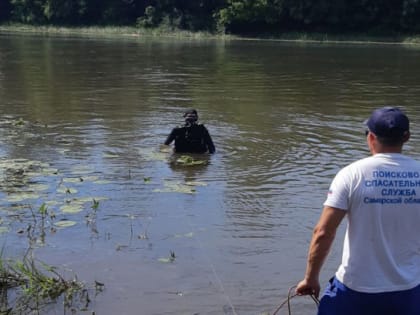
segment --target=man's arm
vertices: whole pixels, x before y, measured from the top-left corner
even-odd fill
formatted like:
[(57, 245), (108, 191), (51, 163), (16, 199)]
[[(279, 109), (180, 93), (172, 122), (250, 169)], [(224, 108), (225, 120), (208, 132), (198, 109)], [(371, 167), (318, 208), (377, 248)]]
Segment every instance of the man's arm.
[(299, 282), (296, 288), (296, 293), (300, 295), (308, 295), (312, 294), (318, 297), (320, 292), (319, 275), (323, 264), (329, 252), (335, 237), (337, 228), (346, 214), (346, 211), (336, 208), (325, 206), (318, 222), (314, 229), (309, 249), (307, 265), (305, 276), (303, 280)]
[(168, 136), (164, 143), (166, 145), (170, 145), (170, 144), (175, 138), (175, 127)]
[(207, 128), (203, 125), (205, 133), (204, 136), (205, 142), (207, 146), (209, 153), (211, 153), (211, 154), (215, 152), (215, 147), (209, 132)]

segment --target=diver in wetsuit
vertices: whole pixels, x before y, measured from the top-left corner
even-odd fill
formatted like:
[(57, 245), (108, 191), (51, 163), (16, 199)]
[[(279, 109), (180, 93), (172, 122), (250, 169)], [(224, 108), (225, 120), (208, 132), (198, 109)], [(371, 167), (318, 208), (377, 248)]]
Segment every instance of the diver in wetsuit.
[(169, 146), (175, 139), (175, 146), (174, 151), (177, 153), (215, 153), (215, 147), (211, 137), (206, 127), (202, 124), (197, 123), (198, 119), (198, 115), (196, 109), (187, 110), (183, 116), (185, 120), (185, 124), (183, 126), (174, 128), (168, 136), (164, 144)]

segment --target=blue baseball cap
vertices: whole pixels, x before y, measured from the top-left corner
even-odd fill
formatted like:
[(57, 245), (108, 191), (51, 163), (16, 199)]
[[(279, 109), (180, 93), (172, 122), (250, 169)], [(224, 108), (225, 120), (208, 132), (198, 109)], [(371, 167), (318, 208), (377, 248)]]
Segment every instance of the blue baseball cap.
[(409, 130), (409, 120), (407, 116), (399, 108), (395, 107), (387, 106), (374, 110), (369, 118), (366, 122), (368, 129), (374, 134), (380, 137), (391, 138), (396, 138), (404, 136)]

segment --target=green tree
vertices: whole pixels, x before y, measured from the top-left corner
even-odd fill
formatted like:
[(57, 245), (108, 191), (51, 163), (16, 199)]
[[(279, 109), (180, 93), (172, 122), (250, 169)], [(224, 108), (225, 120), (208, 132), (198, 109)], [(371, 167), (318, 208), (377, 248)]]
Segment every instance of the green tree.
[(12, 8), (12, 18), (17, 21), (24, 23), (33, 24), (40, 24), (46, 22), (43, 11), (43, 7), (45, 2), (44, 0), (11, 0)]
[(56, 24), (78, 24), (82, 21), (85, 14), (87, 10), (87, 4), (85, 0), (45, 0), (43, 7), (43, 12), (45, 17), (47, 21)]
[(283, 0), (228, 0), (227, 5), (218, 12), (216, 16), (219, 29), (229, 32), (239, 32), (243, 31), (248, 32), (254, 30), (264, 30), (279, 24), (285, 12), (286, 7)]

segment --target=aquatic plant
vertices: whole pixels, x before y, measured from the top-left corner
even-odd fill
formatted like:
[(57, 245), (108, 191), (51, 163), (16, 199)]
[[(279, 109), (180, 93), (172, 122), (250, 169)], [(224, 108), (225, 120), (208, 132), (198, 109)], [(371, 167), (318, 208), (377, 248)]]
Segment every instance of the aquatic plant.
[(91, 207), (92, 209), (96, 210), (99, 206), (99, 201), (94, 198), (93, 199), (93, 203)]
[(177, 182), (165, 181), (164, 184), (164, 188), (162, 189), (155, 189), (152, 191), (157, 192), (172, 192), (190, 194), (195, 194), (196, 192), (195, 186), (183, 184), (184, 183)]
[[(86, 310), (91, 302), (89, 295), (89, 291), (84, 283), (80, 282), (75, 275), (72, 279), (65, 279), (57, 270), (57, 268), (46, 264), (42, 262), (37, 262), (31, 257), (25, 256), (23, 260), (16, 260), (4, 259), (1, 253), (0, 260), (0, 314), (41, 314), (44, 309), (61, 298), (63, 303), (64, 309), (81, 310)], [(94, 286), (95, 291), (100, 291), (104, 285), (99, 283)], [(13, 296), (13, 300), (8, 297)]]
[(167, 257), (159, 258), (158, 261), (164, 263), (173, 263), (175, 261), (176, 257), (175, 252), (171, 250), (170, 253), (169, 257)]
[(14, 126), (21, 126), (25, 125), (25, 121), (21, 118), (20, 118), (15, 121), (13, 123)]
[(188, 166), (206, 165), (208, 164), (208, 160), (196, 159), (191, 156), (185, 155), (181, 155), (180, 157), (176, 159), (176, 163), (181, 165)]

